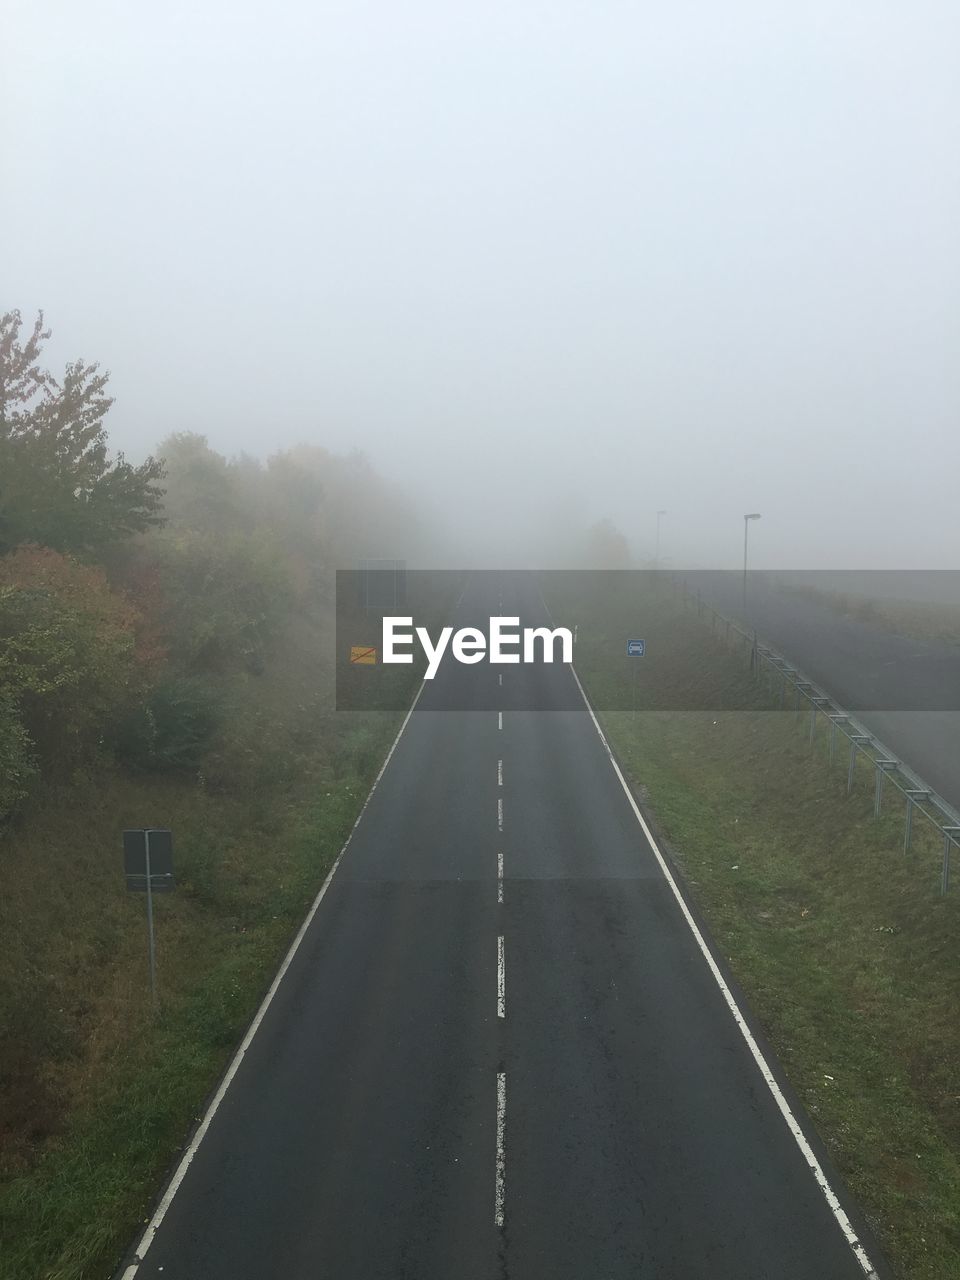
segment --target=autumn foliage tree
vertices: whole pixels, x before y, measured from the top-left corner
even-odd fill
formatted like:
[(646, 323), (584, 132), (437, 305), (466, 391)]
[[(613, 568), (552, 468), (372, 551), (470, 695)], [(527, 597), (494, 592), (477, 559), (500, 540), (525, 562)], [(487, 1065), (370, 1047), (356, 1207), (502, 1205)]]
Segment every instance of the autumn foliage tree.
[(80, 360), (67, 365), (62, 383), (40, 365), (43, 342), (50, 336), (41, 313), (24, 339), (21, 313), (15, 309), (0, 316), (0, 553), (30, 541), (62, 551), (88, 552), (97, 550), (130, 533), (142, 531), (161, 522), (163, 464), (152, 457), (135, 467), (120, 454), (110, 457), (103, 419), (114, 400), (105, 393), (109, 375)]
[(316, 445), (276, 454), (265, 463), (246, 456), (230, 459), (216, 452), (202, 434), (171, 433), (159, 448), (163, 458), (134, 466), (109, 451), (105, 420), (111, 404), (107, 374), (81, 360), (68, 365), (59, 382), (43, 365), (44, 317), (25, 327), (17, 310), (0, 316), (0, 839), (5, 819), (24, 809), (31, 786), (67, 780), (78, 769), (114, 768), (210, 778), (213, 759), (223, 779), (236, 776), (236, 763), (256, 759), (263, 752), (264, 724), (283, 722), (269, 707), (269, 687), (253, 711), (250, 684), (285, 661), (291, 634), (320, 634), (329, 623), (334, 566), (396, 545), (411, 547), (418, 527), (414, 513), (360, 454), (336, 455)]
[(12, 757), (16, 747), (25, 761), (35, 756), (44, 765), (56, 766), (71, 762), (97, 742), (106, 727), (143, 690), (150, 658), (138, 651), (139, 614), (132, 604), (111, 589), (102, 569), (88, 566), (48, 548), (25, 546), (0, 559), (0, 683), (9, 713), (15, 712), (19, 729), (9, 728), (7, 749)]

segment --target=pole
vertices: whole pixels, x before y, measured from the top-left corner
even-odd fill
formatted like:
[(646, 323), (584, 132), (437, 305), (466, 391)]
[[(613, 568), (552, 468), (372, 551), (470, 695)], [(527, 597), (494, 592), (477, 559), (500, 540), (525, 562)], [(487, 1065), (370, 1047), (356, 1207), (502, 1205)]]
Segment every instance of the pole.
[(743, 568), (742, 601), (742, 605), (744, 616), (746, 616), (747, 598), (747, 567), (748, 545), (748, 537), (749, 519), (745, 514), (744, 519), (744, 545)]
[(946, 833), (944, 841), (944, 848), (941, 878), (941, 895), (945, 895), (949, 891), (950, 881), (950, 872), (951, 836)]
[(949, 890), (950, 885), (951, 857), (951, 847), (960, 833), (960, 827), (950, 826), (944, 828), (944, 847), (941, 880), (941, 894), (945, 895)]
[(156, 977), (156, 962), (152, 890), (152, 880), (150, 856), (150, 831), (146, 829), (145, 834), (146, 906), (147, 914), (149, 967), (151, 996), (152, 1001), (155, 1007), (157, 1000)]

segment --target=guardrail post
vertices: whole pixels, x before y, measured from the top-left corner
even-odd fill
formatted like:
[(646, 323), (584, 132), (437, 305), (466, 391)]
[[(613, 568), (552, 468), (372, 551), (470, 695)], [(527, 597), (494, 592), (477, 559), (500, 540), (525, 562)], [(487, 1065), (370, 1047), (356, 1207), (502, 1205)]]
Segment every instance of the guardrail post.
[(870, 742), (869, 738), (862, 735), (853, 735), (851, 738), (851, 747), (848, 774), (847, 795), (852, 792), (857, 754), (860, 744)]
[(831, 726), (830, 741), (830, 762), (834, 763), (836, 758), (837, 738), (837, 729), (841, 723), (847, 723), (849, 719), (848, 715), (841, 713), (834, 713), (829, 716)]
[(906, 808), (904, 838), (904, 854), (909, 853), (911, 849), (913, 809), (916, 802), (930, 799), (932, 793), (928, 790), (914, 789), (907, 789), (904, 793), (906, 797)]
[(948, 891), (950, 886), (950, 863), (951, 847), (960, 833), (960, 827), (954, 826), (945, 826), (943, 830), (944, 834), (944, 850), (941, 880), (941, 895), (945, 895)]
[(879, 819), (881, 812), (883, 782), (888, 768), (896, 767), (897, 761), (883, 759), (875, 761), (876, 769), (876, 778), (874, 812), (874, 818)]

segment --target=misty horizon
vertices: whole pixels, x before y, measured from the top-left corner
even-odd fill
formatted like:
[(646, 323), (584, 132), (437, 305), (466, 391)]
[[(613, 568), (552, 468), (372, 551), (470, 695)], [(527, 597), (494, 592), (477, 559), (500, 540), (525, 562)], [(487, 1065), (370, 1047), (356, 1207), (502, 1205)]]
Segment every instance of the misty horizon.
[(17, 6), (9, 31), (4, 75), (6, 112), (30, 123), (7, 142), (6, 300), (29, 320), (42, 307), (53, 334), (44, 358), (54, 372), (79, 355), (112, 371), (111, 446), (140, 459), (172, 432), (199, 431), (219, 453), (264, 458), (301, 441), (342, 453), (358, 448), (463, 550), (490, 564), (540, 549), (559, 525), (614, 520), (640, 559), (653, 555), (657, 510), (662, 509), (662, 562), (729, 569), (741, 563), (744, 511), (763, 513), (750, 538), (755, 568), (948, 568), (956, 566), (953, 474), (960, 460), (957, 291), (960, 196), (954, 142), (960, 86), (954, 63), (958, 16), (944, 4), (793, 8), (745, 3), (721, 12), (680, 5), (667, 14), (569, 5), (454, 9), (426, 2), (399, 11), (379, 5), (169, 8), (152, 22), (112, 4)]

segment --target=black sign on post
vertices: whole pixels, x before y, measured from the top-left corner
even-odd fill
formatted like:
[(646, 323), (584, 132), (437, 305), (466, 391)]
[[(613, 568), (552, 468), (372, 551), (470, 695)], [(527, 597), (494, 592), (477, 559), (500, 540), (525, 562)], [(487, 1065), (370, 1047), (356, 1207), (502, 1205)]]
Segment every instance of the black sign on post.
[(136, 829), (123, 831), (124, 867), (128, 891), (145, 893), (148, 931), (148, 949), (151, 995), (155, 1005), (157, 999), (156, 976), (156, 960), (153, 913), (153, 893), (170, 892), (174, 887), (172, 843), (172, 832), (167, 829)]
[(174, 889), (172, 834), (169, 829), (137, 829), (123, 831), (124, 868), (128, 892), (147, 892), (147, 858), (149, 853), (150, 879), (151, 893), (168, 892)]

